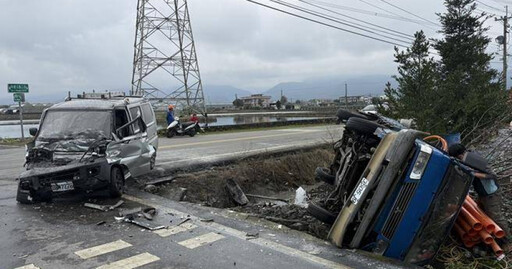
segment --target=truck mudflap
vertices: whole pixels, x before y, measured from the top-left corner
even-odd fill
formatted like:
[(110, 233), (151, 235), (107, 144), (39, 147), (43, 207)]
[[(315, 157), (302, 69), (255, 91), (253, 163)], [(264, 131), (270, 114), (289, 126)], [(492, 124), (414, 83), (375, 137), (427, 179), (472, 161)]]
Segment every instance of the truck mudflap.
[(371, 223), (374, 221), (376, 213), (382, 208), (383, 202), (387, 195), (391, 186), (395, 185), (400, 179), (401, 174), (400, 171), (403, 171), (408, 163), (407, 160), (410, 156), (410, 152), (414, 148), (415, 140), (420, 137), (425, 135), (424, 133), (414, 130), (405, 130), (398, 133), (398, 135), (386, 155), (385, 160), (388, 163), (381, 173), (376, 190), (368, 206), (365, 211), (364, 215), (349, 245), (352, 248), (359, 248), (364, 237), (367, 233)]
[(369, 192), (375, 185), (380, 172), (388, 149), (398, 137), (398, 133), (389, 133), (383, 138), (372, 157), (353, 191), (351, 193), (337, 217), (328, 234), (328, 239), (334, 244), (339, 247), (341, 247), (348, 226), (361, 207)]

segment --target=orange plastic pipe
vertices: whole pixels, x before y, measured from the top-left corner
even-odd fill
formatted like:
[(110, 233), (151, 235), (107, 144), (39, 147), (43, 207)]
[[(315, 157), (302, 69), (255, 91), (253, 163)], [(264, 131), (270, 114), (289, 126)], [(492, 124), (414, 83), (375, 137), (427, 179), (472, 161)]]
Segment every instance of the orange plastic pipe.
[(479, 231), (482, 230), (483, 226), (480, 221), (473, 216), (463, 207), (462, 206), (460, 213), (464, 219), (475, 231)]
[(466, 196), (466, 201), (470, 203), (469, 204), (473, 205), (474, 207), (480, 214), (488, 219), (490, 223), (492, 223), (494, 226), (492, 233), (496, 238), (502, 238), (506, 235), (502, 228), (497, 225), (494, 221), (484, 213), (477, 204), (470, 196)]
[(470, 241), (463, 241), (464, 246), (467, 248), (471, 248), (475, 246), (475, 245), (479, 243), (471, 241)]
[(474, 236), (478, 234), (478, 232), (471, 228), (471, 227), (460, 215), (457, 219), (456, 224), (460, 224), (458, 225), (470, 236)]
[(498, 255), (498, 257), (504, 254), (504, 252), (501, 248), (496, 242), (494, 239), (493, 239), (490, 245), (494, 252), (497, 257)]
[(468, 241), (466, 240), (470, 239), (468, 236), (468, 235), (461, 226), (457, 223), (455, 223), (454, 228), (455, 231), (458, 235), (463, 241)]
[(504, 231), (498, 226), (496, 226), (496, 228), (494, 230), (493, 235), (497, 238), (499, 239), (504, 237), (506, 235)]
[(484, 230), (481, 230), (479, 233), (480, 236), (485, 244), (491, 244), (494, 240), (490, 234)]
[(436, 135), (430, 135), (432, 136), (428, 136), (423, 139), (425, 141), (436, 139), (440, 141), (442, 145), (442, 149), (447, 152), (448, 150), (448, 144), (446, 140), (440, 136)]
[(470, 203), (464, 202), (463, 206), (471, 215), (481, 222), (485, 230), (489, 233), (493, 233), (495, 228), (495, 225), (492, 220), (477, 208), (476, 208), (472, 205)]

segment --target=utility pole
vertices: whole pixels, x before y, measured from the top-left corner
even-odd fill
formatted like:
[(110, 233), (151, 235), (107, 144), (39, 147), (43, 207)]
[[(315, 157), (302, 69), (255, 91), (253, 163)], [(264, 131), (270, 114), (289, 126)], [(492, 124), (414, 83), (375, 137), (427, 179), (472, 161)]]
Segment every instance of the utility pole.
[(345, 109), (349, 110), (348, 109), (348, 87), (346, 82), (345, 84)]
[(135, 37), (131, 95), (143, 96), (149, 99), (154, 103), (158, 102), (173, 103), (178, 109), (188, 109), (206, 115), (206, 107), (202, 83), (193, 35), (187, 0), (137, 0), (137, 7), (136, 32)]
[(503, 45), (503, 69), (502, 78), (503, 82), (504, 90), (507, 90), (507, 71), (508, 67), (507, 58), (508, 54), (507, 53), (507, 43), (508, 27), (509, 27), (508, 23), (508, 19), (512, 18), (508, 16), (508, 4), (505, 8), (505, 16), (500, 17), (495, 19), (497, 21), (503, 21), (503, 38), (499, 38), (497, 39), (499, 44)]

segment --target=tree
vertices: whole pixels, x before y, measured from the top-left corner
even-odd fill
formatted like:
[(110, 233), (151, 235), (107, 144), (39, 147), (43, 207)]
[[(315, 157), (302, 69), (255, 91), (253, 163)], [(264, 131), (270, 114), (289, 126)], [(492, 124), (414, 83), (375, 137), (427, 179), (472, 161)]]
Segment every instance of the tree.
[(239, 108), (244, 106), (244, 102), (240, 99), (236, 98), (238, 99), (236, 99), (233, 101), (233, 105), (237, 108)]
[(283, 97), (282, 95), (280, 101), (282, 105), (286, 105), (288, 102), (288, 101), (287, 97), (283, 95)]
[(483, 13), (475, 13), (476, 5), (474, 0), (445, 0), (446, 12), (440, 16), (443, 38), (435, 41), (434, 47), (438, 50), (441, 57), (439, 72), (441, 78), (439, 96), (439, 104), (443, 109), (438, 111), (442, 119), (445, 131), (452, 132), (456, 131), (470, 137), (475, 128), (481, 129), (495, 123), (496, 119), (507, 110), (506, 99), (506, 94), (501, 88), (501, 83), (498, 73), (495, 69), (490, 68), (491, 55), (485, 52), (491, 40), (486, 34), (487, 28), (483, 27), (487, 15)]
[(280, 101), (278, 101), (280, 100), (276, 101), (276, 104), (275, 102), (277, 109), (281, 109), (282, 105)]
[(395, 46), (395, 62), (398, 63), (398, 75), (393, 77), (397, 81), (398, 85), (396, 89), (388, 82), (384, 91), (389, 105), (392, 109), (389, 111), (384, 111), (382, 106), (380, 106), (380, 111), (385, 114), (398, 118), (412, 118), (416, 120), (419, 129), (429, 131), (435, 131), (435, 125), (439, 117), (436, 116), (435, 105), (437, 101), (437, 95), (438, 89), (436, 85), (439, 80), (437, 69), (437, 65), (433, 58), (429, 56), (429, 50), (431, 46), (422, 30), (414, 34), (415, 39), (410, 48), (401, 51)]

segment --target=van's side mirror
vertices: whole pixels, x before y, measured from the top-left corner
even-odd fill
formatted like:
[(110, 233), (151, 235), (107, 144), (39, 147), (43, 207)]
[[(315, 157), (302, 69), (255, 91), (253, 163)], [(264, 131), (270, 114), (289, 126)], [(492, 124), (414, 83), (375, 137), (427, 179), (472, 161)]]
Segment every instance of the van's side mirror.
[(37, 134), (38, 130), (38, 128), (31, 128), (30, 127), (29, 132), (31, 136), (35, 136)]

